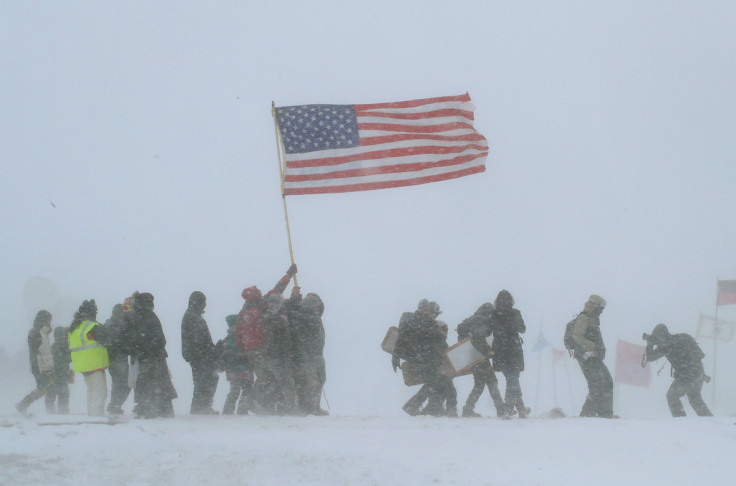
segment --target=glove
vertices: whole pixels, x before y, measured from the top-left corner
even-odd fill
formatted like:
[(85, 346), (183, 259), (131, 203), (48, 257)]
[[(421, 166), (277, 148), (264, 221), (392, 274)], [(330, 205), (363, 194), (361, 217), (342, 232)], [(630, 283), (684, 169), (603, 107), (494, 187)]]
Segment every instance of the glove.
[(393, 370), (396, 374), (397, 371), (400, 367), (400, 359), (398, 356), (394, 355), (393, 357), (392, 355), (392, 364)]
[(286, 273), (290, 276), (293, 277), (297, 272), (297, 266), (294, 262), (289, 268)]
[(583, 358), (585, 360), (596, 357), (596, 355), (595, 351), (588, 351), (584, 353)]

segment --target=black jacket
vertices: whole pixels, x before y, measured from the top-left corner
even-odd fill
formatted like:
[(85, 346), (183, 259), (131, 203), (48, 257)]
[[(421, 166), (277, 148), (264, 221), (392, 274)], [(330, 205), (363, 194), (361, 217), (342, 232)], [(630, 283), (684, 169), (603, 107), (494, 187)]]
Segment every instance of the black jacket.
[(675, 380), (687, 380), (700, 378), (704, 375), (704, 370), (702, 360), (705, 355), (692, 336), (685, 333), (669, 335), (664, 343), (656, 346), (656, 347), (649, 343), (646, 349), (647, 361), (654, 361), (663, 356), (671, 363), (673, 370)]
[(129, 344), (128, 354), (133, 357), (141, 360), (154, 359), (168, 356), (165, 348), (166, 342), (161, 323), (157, 316), (152, 309), (136, 305), (134, 305), (133, 311), (126, 322), (123, 333), (125, 342)]
[(441, 351), (446, 343), (446, 337), (439, 327), (435, 318), (416, 311), (414, 312), (405, 312), (400, 319), (399, 328), (399, 335), (394, 350), (394, 355), (422, 366), (438, 366), (441, 358)]
[(181, 331), (182, 353), (183, 359), (193, 365), (204, 364), (214, 364), (217, 359), (216, 347), (211, 337), (211, 334), (206, 321), (202, 316), (202, 311), (194, 307), (189, 306), (182, 319)]
[(493, 353), (492, 362), (493, 366), (496, 371), (514, 370), (520, 371), (524, 371), (524, 361), (521, 338), (519, 334), (525, 332), (526, 328), (521, 314), (518, 310), (513, 308), (507, 309), (500, 309), (496, 308), (491, 315), (490, 324), (493, 334), (493, 339), (491, 347)]
[(325, 342), (325, 332), (321, 317), (323, 308), (321, 300), (314, 294), (309, 294), (303, 300), (298, 294), (291, 297), (287, 303), (288, 318), (291, 341), (291, 355), (293, 360), (307, 360), (322, 355)]

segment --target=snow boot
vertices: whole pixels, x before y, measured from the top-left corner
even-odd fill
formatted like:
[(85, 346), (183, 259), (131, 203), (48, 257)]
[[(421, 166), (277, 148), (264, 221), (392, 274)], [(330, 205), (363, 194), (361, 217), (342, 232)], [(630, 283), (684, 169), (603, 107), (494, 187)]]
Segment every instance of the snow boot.
[(462, 413), (462, 417), (467, 418), (478, 418), (482, 417), (481, 415), (477, 413), (472, 409), (470, 409), (466, 407), (464, 407)]

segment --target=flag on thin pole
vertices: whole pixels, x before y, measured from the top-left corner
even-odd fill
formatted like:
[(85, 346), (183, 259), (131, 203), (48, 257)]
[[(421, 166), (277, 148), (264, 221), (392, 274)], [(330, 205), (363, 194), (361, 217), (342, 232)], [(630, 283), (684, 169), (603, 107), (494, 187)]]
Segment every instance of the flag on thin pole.
[(456, 178), (484, 171), (488, 148), (487, 140), (474, 129), (474, 107), (468, 93), (461, 95), (388, 103), (345, 105), (300, 105), (275, 108), (279, 134), (284, 150), (283, 194), (288, 195), (332, 193), (372, 190), (422, 184)]
[(718, 280), (718, 285), (717, 306), (720, 306), (736, 304), (736, 280), (728, 280), (722, 281)]
[(616, 358), (615, 382), (637, 386), (649, 387), (651, 379), (651, 371), (648, 361), (642, 367), (643, 355), (646, 349), (644, 346), (638, 345), (624, 341), (618, 339)]
[(548, 347), (549, 347), (550, 344), (546, 338), (541, 331), (540, 332), (534, 345), (532, 349), (532, 351), (540, 351)]

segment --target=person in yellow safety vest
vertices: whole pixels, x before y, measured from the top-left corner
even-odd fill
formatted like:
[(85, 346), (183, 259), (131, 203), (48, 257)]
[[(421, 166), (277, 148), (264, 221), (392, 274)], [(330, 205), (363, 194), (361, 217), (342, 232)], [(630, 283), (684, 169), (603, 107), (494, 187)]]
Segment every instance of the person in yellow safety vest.
[(89, 416), (105, 416), (105, 404), (107, 397), (107, 387), (105, 370), (109, 365), (109, 358), (107, 350), (102, 343), (106, 340), (106, 328), (95, 321), (97, 314), (96, 302), (92, 299), (82, 303), (75, 314), (73, 322), (70, 326), (68, 338), (74, 372), (81, 373), (84, 377), (87, 388), (87, 410)]

